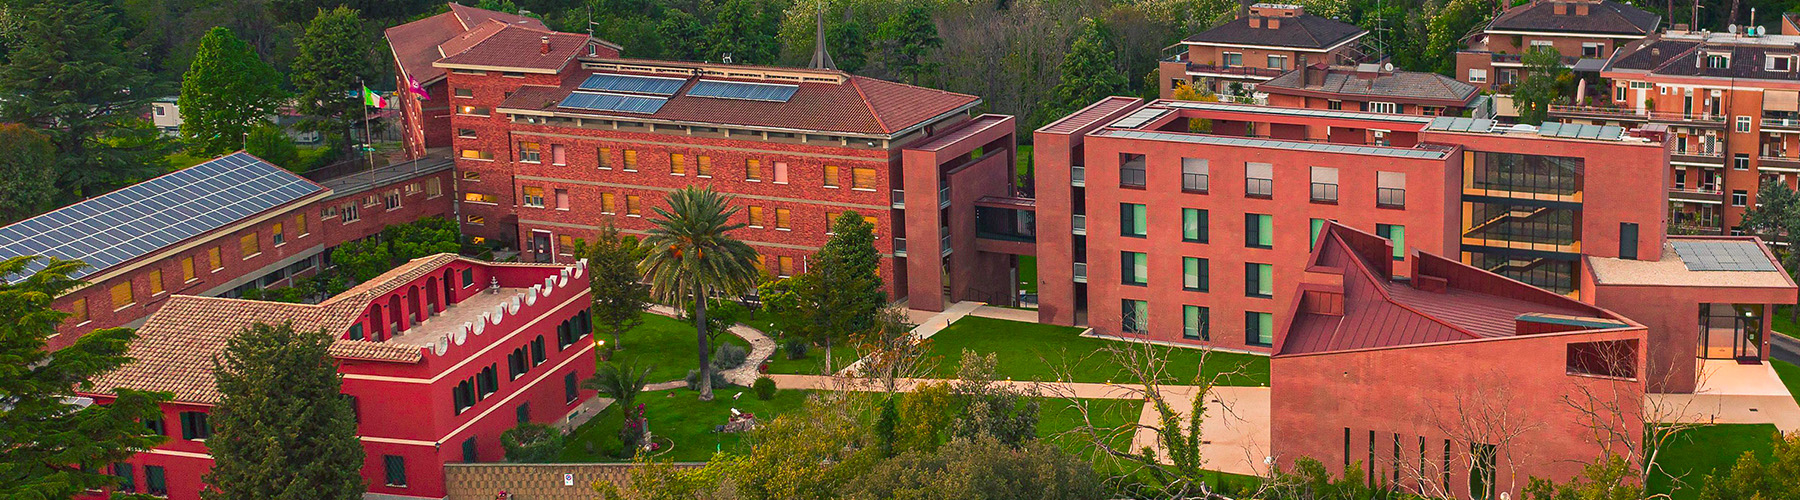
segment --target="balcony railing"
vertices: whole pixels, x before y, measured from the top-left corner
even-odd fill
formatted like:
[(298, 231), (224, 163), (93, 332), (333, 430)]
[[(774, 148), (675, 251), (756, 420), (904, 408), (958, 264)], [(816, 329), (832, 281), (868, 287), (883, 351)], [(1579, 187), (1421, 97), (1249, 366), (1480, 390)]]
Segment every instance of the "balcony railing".
[(1703, 186), (1692, 188), (1674, 188), (1669, 191), (1669, 201), (1714, 204), (1723, 204), (1725, 197), (1723, 191), (1715, 186), (1711, 187)]
[(1721, 124), (1727, 119), (1723, 114), (1670, 112), (1664, 111), (1638, 110), (1634, 108), (1628, 108), (1605, 106), (1581, 106), (1552, 104), (1547, 111), (1552, 115), (1582, 116), (1641, 121), (1692, 122), (1714, 124)]
[(903, 209), (906, 207), (903, 190), (897, 189), (893, 189), (891, 195), (891, 208), (896, 209)]
[(1761, 128), (1777, 128), (1800, 129), (1800, 118), (1768, 118), (1766, 117), (1761, 119)]
[(1800, 170), (1800, 158), (1796, 158), (1777, 156), (1759, 156), (1759, 168), (1775, 168), (1791, 170)]
[(1086, 235), (1087, 231), (1087, 225), (1086, 216), (1081, 214), (1076, 214), (1072, 216), (1072, 233), (1076, 235)]
[(1203, 73), (1221, 75), (1273, 78), (1285, 74), (1287, 70), (1241, 66), (1230, 66), (1214, 64), (1189, 63), (1186, 70), (1191, 73)]
[(1084, 283), (1088, 282), (1087, 263), (1081, 262), (1075, 262), (1073, 265), (1073, 281), (1080, 283)]
[(1085, 168), (1080, 165), (1073, 165), (1071, 168), (1071, 185), (1074, 187), (1085, 187)]

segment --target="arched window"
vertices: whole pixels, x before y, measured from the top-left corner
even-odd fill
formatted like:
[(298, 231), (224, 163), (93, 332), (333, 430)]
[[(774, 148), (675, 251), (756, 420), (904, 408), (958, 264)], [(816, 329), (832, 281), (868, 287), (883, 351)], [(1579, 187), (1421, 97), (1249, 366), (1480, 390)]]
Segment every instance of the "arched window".
[(531, 343), (531, 366), (535, 367), (539, 364), (543, 363), (546, 359), (545, 344), (545, 339), (542, 335), (538, 335)]

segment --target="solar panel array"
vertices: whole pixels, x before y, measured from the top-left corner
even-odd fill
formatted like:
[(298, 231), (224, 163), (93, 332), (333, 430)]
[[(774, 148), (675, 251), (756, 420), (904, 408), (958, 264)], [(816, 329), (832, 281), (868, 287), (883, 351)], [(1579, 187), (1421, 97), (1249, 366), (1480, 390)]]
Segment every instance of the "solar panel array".
[(1587, 124), (1561, 123), (1544, 123), (1539, 129), (1539, 134), (1543, 136), (1566, 138), (1606, 140), (1620, 140), (1623, 136), (1624, 128), (1616, 126), (1603, 126)]
[(1173, 110), (1158, 108), (1143, 108), (1113, 123), (1112, 127), (1133, 129), (1141, 127), (1148, 123), (1152, 122), (1173, 111)]
[(592, 92), (574, 92), (560, 102), (558, 106), (567, 108), (649, 114), (655, 114), (668, 100), (662, 98)]
[(1241, 147), (1258, 147), (1321, 152), (1356, 154), (1403, 158), (1443, 159), (1449, 154), (1444, 150), (1365, 146), (1343, 144), (1274, 140), (1252, 138), (1195, 134), (1180, 134), (1131, 130), (1104, 130), (1101, 134), (1117, 137)]
[(600, 73), (595, 73), (586, 78), (578, 88), (582, 90), (610, 91), (668, 96), (673, 95), (684, 85), (686, 80), (681, 78), (654, 77)]
[(1779, 270), (1771, 260), (1756, 243), (1748, 241), (1694, 241), (1674, 240), (1669, 243), (1690, 271), (1775, 271)]
[(700, 80), (686, 92), (688, 96), (777, 102), (787, 102), (798, 91), (798, 86), (794, 85), (768, 84), (711, 80)]
[(1496, 123), (1494, 120), (1459, 117), (1436, 117), (1425, 128), (1426, 130), (1487, 133), (1492, 131)]
[[(83, 261), (92, 266), (75, 274), (80, 277), (130, 261), (182, 241), (237, 222), (264, 211), (321, 192), (324, 188), (281, 168), (244, 153), (235, 153), (0, 228), (0, 258), (36, 255)], [(41, 259), (26, 269), (27, 275), (45, 267)], [(3, 277), (9, 281), (21, 279), (23, 275)]]

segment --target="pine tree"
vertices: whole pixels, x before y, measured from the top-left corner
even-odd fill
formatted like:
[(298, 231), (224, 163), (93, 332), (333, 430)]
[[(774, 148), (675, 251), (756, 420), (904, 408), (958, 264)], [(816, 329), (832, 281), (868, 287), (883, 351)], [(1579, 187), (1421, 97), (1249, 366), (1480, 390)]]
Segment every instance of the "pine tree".
[(46, 136), (22, 124), (5, 123), (0, 125), (0, 224), (8, 224), (36, 214), (49, 207), (56, 196), (55, 183), (57, 176), (53, 166), (56, 160), (55, 149)]
[(858, 19), (851, 18), (830, 26), (827, 31), (827, 42), (834, 61), (839, 69), (849, 73), (856, 73), (867, 65), (868, 53), (870, 49), (867, 30), (864, 23)]
[(801, 276), (802, 311), (807, 320), (803, 325), (805, 335), (815, 342), (826, 345), (827, 370), (833, 370), (831, 352), (834, 344), (873, 329), (886, 298), (879, 272), (880, 256), (874, 246), (874, 227), (855, 211), (847, 211), (837, 218), (832, 227), (833, 234), (822, 249), (814, 256), (806, 273)]
[(191, 152), (206, 157), (237, 150), (247, 144), (249, 135), (254, 128), (267, 122), (266, 117), (276, 111), (281, 97), (278, 81), (279, 76), (272, 67), (262, 61), (248, 45), (226, 27), (214, 27), (202, 37), (189, 70), (183, 75), (178, 105), (182, 114), (181, 132)]
[(361, 117), (362, 97), (360, 93), (366, 77), (373, 72), (370, 53), (373, 42), (368, 39), (357, 10), (341, 6), (331, 10), (321, 10), (307, 25), (304, 36), (298, 41), (299, 53), (293, 64), (293, 80), (299, 90), (298, 111), (315, 119), (307, 125), (313, 130), (337, 134), (346, 148), (350, 145), (352, 124)]
[(149, 74), (136, 68), (120, 45), (121, 34), (108, 8), (91, 1), (72, 2), (37, 2), (15, 15), (30, 22), (13, 23), (6, 39), (6, 62), (0, 66), (0, 92), (7, 97), (0, 101), (0, 120), (26, 124), (44, 132), (56, 148), (55, 170), (59, 173), (58, 186), (69, 199), (91, 196), (164, 172), (167, 142), (159, 140), (154, 128), (139, 117), (155, 94)]
[(47, 261), (47, 267), (28, 277), (19, 275), (35, 257), (18, 257), (0, 261), (0, 277), (16, 280), (0, 287), (0, 360), (0, 418), (0, 442), (6, 451), (0, 454), (0, 499), (68, 499), (85, 491), (117, 485), (108, 466), (161, 443), (163, 438), (138, 420), (161, 417), (158, 404), (169, 396), (118, 388), (115, 401), (105, 404), (77, 407), (67, 402), (76, 389), (94, 389), (93, 378), (127, 364), (126, 347), (135, 334), (126, 328), (99, 329), (81, 336), (70, 346), (52, 353), (46, 349), (48, 338), (69, 314), (51, 308), (52, 298), (80, 284), (68, 275), (85, 266), (80, 261)]
[(717, 60), (727, 53), (732, 55), (734, 64), (772, 64), (778, 49), (774, 34), (779, 31), (778, 18), (771, 12), (774, 8), (764, 4), (762, 0), (726, 0), (718, 8), (706, 31), (704, 40), (709, 41), (710, 53), (703, 54), (703, 59)]
[(934, 71), (937, 64), (926, 60), (932, 51), (942, 46), (943, 42), (927, 6), (920, 4), (910, 4), (878, 26), (875, 38), (880, 41), (883, 58), (882, 62), (888, 72), (895, 75), (905, 75), (907, 83), (918, 84), (921, 75)]
[(1097, 21), (1086, 19), (1081, 33), (1074, 42), (1060, 65), (1061, 78), (1053, 90), (1050, 102), (1041, 109), (1050, 117), (1064, 116), (1106, 97), (1120, 93), (1125, 88), (1126, 82), (1122, 73), (1113, 65), (1115, 54), (1106, 31)]
[(213, 488), (202, 492), (202, 497), (211, 500), (248, 499), (290, 499), (359, 500), (366, 490), (361, 474), (365, 453), (357, 436), (356, 417), (349, 399), (342, 394), (342, 379), (328, 350), (335, 339), (324, 331), (296, 331), (291, 323), (278, 326), (255, 323), (228, 342), (221, 358), (215, 362), (214, 374), (222, 397), (211, 414), (210, 422), (214, 431), (207, 444), (215, 462), (203, 480)]

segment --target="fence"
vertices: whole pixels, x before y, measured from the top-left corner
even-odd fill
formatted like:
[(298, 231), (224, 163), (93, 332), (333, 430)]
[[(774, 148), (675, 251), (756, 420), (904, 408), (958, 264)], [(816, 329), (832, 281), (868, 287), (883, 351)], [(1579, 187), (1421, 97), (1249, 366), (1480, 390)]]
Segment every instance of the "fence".
[[(508, 494), (508, 500), (592, 500), (599, 497), (592, 486), (601, 481), (623, 486), (629, 478), (629, 472), (638, 466), (632, 463), (594, 463), (538, 464), (498, 463), (491, 464), (458, 463), (445, 465), (446, 500), (496, 500), (502, 491)], [(703, 463), (676, 463), (675, 468), (699, 468)]]

